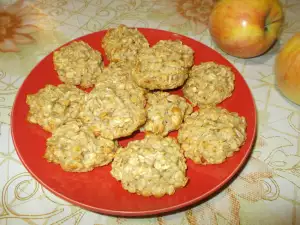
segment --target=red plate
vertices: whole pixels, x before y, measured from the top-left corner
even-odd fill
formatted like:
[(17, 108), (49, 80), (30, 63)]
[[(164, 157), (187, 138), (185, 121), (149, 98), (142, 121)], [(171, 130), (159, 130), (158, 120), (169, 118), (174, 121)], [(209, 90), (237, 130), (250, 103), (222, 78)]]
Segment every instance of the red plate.
[[(31, 124), (25, 120), (29, 109), (26, 103), (26, 94), (35, 93), (47, 84), (61, 84), (53, 68), (52, 53), (43, 59), (31, 72), (20, 88), (13, 107), (11, 120), (12, 128), (12, 135), (17, 152), (22, 162), (35, 179), (56, 195), (72, 203), (90, 210), (106, 214), (128, 216), (140, 216), (157, 214), (172, 211), (196, 203), (217, 191), (234, 176), (245, 162), (250, 154), (256, 131), (256, 114), (255, 105), (250, 91), (246, 83), (238, 71), (222, 56), (207, 46), (187, 37), (166, 31), (141, 28), (140, 30), (146, 37), (151, 45), (162, 39), (178, 39), (195, 50), (195, 64), (207, 61), (214, 61), (231, 67), (236, 77), (234, 94), (220, 105), (231, 111), (235, 111), (246, 118), (248, 124), (246, 142), (241, 149), (225, 162), (219, 165), (212, 165), (204, 166), (195, 164), (191, 161), (187, 160), (189, 182), (186, 187), (176, 191), (174, 195), (160, 198), (144, 197), (129, 193), (121, 188), (121, 184), (110, 175), (111, 166), (100, 167), (86, 173), (71, 173), (65, 172), (57, 165), (47, 162), (43, 157), (46, 147), (46, 139), (51, 135), (37, 125)], [(101, 31), (76, 39), (85, 41), (92, 47), (100, 51), (104, 56), (104, 52), (101, 46), (101, 40), (107, 31)], [(125, 145), (129, 140), (142, 138), (144, 134), (140, 133), (132, 137), (122, 140), (120, 144)], [(182, 95), (180, 90), (175, 93)], [(172, 136), (177, 134), (173, 132)]]

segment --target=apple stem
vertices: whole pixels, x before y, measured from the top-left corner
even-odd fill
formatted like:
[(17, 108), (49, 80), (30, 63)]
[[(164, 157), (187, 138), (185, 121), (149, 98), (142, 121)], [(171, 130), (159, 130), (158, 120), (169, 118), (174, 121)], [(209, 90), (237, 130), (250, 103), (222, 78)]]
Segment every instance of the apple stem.
[(269, 26), (271, 24), (276, 23), (282, 21), (282, 18), (278, 18), (280, 19), (277, 19), (269, 23), (267, 23), (265, 24), (265, 28)]

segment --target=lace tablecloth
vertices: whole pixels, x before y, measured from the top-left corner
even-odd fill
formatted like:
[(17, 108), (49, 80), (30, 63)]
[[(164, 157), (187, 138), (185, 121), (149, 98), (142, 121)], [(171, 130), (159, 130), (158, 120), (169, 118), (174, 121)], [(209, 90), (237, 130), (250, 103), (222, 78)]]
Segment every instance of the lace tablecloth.
[[(286, 101), (278, 92), (274, 86), (274, 75), (273, 70), (274, 58), (282, 44), (300, 28), (300, 0), (282, 0), (285, 13), (285, 22), (283, 32), (277, 44), (266, 54), (260, 57), (244, 60), (228, 56), (219, 50), (212, 42), (206, 24), (214, 0), (51, 0), (22, 1), (8, 0), (0, 0), (0, 126), (0, 224), (10, 225), (21, 224), (80, 224), (111, 225), (115, 224), (130, 225), (154, 224), (159, 225), (233, 224), (266, 225), (300, 224), (300, 110)], [(159, 28), (187, 35), (211, 47), (220, 52), (237, 67), (248, 83), (255, 99), (258, 112), (258, 135), (251, 157), (239, 175), (225, 190), (203, 203), (181, 212), (161, 217), (139, 218), (134, 219), (114, 217), (93, 213), (72, 205), (53, 195), (31, 177), (20, 161), (14, 148), (10, 133), (10, 112), (17, 90), (31, 70), (43, 57), (62, 44), (77, 37), (100, 30), (116, 26), (121, 23), (130, 26)]]

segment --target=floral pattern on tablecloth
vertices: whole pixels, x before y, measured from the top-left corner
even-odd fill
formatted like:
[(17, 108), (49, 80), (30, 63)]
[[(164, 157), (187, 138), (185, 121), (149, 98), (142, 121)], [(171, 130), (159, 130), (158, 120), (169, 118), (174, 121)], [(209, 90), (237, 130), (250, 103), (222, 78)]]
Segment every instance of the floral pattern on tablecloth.
[[(275, 56), (284, 42), (300, 29), (300, 0), (281, 0), (285, 13), (285, 22), (280, 39), (270, 51), (262, 56), (245, 60), (232, 57), (219, 50), (212, 41), (206, 26), (208, 16), (214, 2), (213, 0), (55, 0), (0, 0), (0, 157), (0, 224), (41, 224), (46, 225), (50, 224), (139, 225), (210, 225), (258, 224), (269, 225), (300, 224), (300, 107), (293, 105), (280, 95), (275, 86), (273, 68)], [(90, 212), (75, 206), (53, 195), (31, 177), (18, 158), (10, 134), (10, 111), (18, 89), (30, 71), (42, 58), (65, 42), (86, 34), (116, 26), (121, 23), (130, 26), (158, 28), (172, 31), (187, 35), (217, 50), (237, 67), (249, 85), (256, 103), (258, 116), (258, 133), (252, 155), (240, 174), (221, 192), (198, 205), (184, 211), (160, 217), (138, 218), (133, 219), (107, 216)], [(11, 24), (4, 29), (2, 24), (7, 24), (8, 13), (18, 19), (18, 26)]]

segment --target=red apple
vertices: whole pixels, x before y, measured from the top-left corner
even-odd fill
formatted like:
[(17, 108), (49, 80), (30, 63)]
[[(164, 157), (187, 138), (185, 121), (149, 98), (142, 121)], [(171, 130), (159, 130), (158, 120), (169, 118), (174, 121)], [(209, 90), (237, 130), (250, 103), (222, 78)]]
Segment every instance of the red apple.
[(275, 70), (276, 82), (279, 89), (283, 95), (295, 103), (300, 105), (300, 32), (296, 34), (291, 38), (287, 41), (278, 54), (276, 58), (275, 65)]
[(266, 52), (274, 43), (279, 35), (281, 26), (283, 23), (283, 12), (282, 7), (278, 0), (220, 0), (215, 5), (209, 19), (209, 30), (213, 40), (222, 50), (231, 55), (242, 58), (248, 58), (260, 55)]

